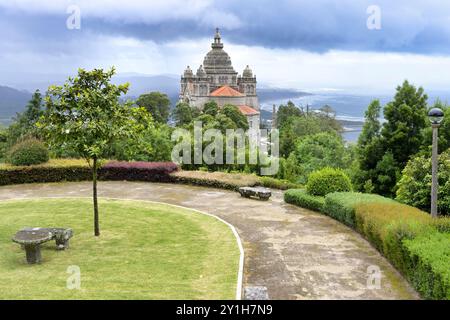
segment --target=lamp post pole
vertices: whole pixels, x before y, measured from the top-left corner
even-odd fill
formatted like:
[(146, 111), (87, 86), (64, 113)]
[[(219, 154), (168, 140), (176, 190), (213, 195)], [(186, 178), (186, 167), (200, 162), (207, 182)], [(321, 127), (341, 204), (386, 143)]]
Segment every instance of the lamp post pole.
[(432, 124), (432, 176), (431, 199), (431, 216), (435, 219), (438, 215), (437, 208), (438, 186), (438, 177), (437, 173), (438, 169), (438, 130), (439, 124)]
[(438, 209), (437, 211), (438, 203), (438, 129), (440, 125), (444, 118), (444, 112), (438, 108), (434, 108), (429, 111), (428, 116), (432, 126), (432, 175), (431, 198), (431, 216), (436, 219), (438, 215)]

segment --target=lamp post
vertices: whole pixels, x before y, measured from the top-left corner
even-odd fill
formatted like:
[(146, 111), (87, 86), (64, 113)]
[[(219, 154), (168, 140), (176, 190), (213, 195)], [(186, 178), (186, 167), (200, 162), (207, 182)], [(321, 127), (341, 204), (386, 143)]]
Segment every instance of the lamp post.
[(432, 176), (431, 199), (431, 214), (434, 219), (438, 216), (437, 207), (438, 185), (438, 177), (437, 173), (438, 169), (438, 129), (444, 117), (444, 114), (442, 110), (438, 108), (434, 108), (429, 111), (428, 116), (432, 126)]

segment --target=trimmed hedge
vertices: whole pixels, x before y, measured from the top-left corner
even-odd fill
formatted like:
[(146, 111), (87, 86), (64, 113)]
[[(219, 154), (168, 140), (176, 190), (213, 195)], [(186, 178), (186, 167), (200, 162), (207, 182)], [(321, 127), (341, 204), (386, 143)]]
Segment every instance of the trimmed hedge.
[(377, 202), (389, 203), (395, 201), (378, 195), (348, 192), (337, 192), (329, 194), (325, 197), (325, 203), (323, 207), (323, 213), (324, 213), (338, 220), (351, 227), (355, 227), (355, 207), (360, 204), (366, 203)]
[(170, 162), (127, 162), (111, 161), (102, 166), (99, 172), (99, 178), (102, 180), (139, 181), (162, 182), (167, 182), (174, 181), (170, 174), (178, 170), (178, 166), (174, 163)]
[(223, 189), (236, 190), (241, 187), (248, 186), (254, 186), (259, 185), (260, 181), (258, 176), (248, 174), (216, 172), (192, 171), (180, 171), (178, 172), (174, 172), (171, 176), (175, 182), (186, 184), (204, 186)]
[[(46, 164), (30, 166), (24, 166), (0, 165), (0, 185), (4, 185), (30, 183), (38, 183), (72, 181), (88, 181), (92, 180), (92, 174), (91, 169), (85, 160), (63, 159), (51, 160)], [(142, 162), (119, 162), (113, 161), (107, 163), (100, 168), (98, 172), (98, 180), (119, 180), (140, 181), (163, 182), (169, 182), (174, 180), (170, 174), (178, 170), (177, 164), (169, 162), (156, 163)]]
[[(450, 299), (450, 218), (444, 217), (435, 220), (428, 214), (416, 208), (377, 195), (343, 192), (345, 193), (334, 193), (327, 195), (321, 211), (326, 214), (354, 228), (373, 244), (408, 280), (425, 299)], [(289, 190), (284, 198), (287, 202), (310, 208), (310, 204), (305, 202), (306, 194), (297, 190)]]
[(259, 180), (260, 180), (259, 185), (263, 186), (264, 187), (282, 190), (295, 189), (301, 188), (303, 186), (302, 185), (290, 182), (290, 181), (278, 179), (266, 176), (262, 176)]
[(419, 236), (413, 239), (408, 239), (403, 241), (406, 252), (409, 259), (406, 266), (409, 277), (413, 283), (414, 287), (418, 288), (424, 297), (430, 299), (438, 297), (442, 299), (450, 300), (450, 233), (440, 233), (436, 232)]
[(312, 172), (309, 176), (308, 181), (306, 187), (307, 191), (310, 195), (319, 196), (324, 196), (330, 193), (337, 192), (345, 192), (352, 191), (352, 186), (351, 182), (349, 178), (342, 170), (333, 168), (326, 167), (320, 170)]
[(59, 182), (66, 181), (83, 181), (92, 179), (92, 173), (87, 163), (83, 160), (63, 159), (59, 160), (51, 160), (45, 164), (28, 166), (15, 166), (4, 164), (0, 165), (0, 185), (5, 185), (29, 183)]
[(284, 193), (284, 201), (288, 203), (293, 204), (305, 208), (317, 211), (321, 211), (325, 202), (325, 197), (315, 196), (310, 195), (303, 189), (290, 189)]

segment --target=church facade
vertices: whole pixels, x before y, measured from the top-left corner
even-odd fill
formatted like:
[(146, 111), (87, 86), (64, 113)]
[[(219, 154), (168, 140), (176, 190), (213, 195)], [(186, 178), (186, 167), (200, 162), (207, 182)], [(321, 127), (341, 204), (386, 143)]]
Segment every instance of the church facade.
[(223, 49), (224, 45), (221, 41), (221, 37), (218, 29), (216, 29), (216, 33), (210, 50), (205, 57), (202, 65), (200, 65), (195, 74), (192, 69), (188, 66), (181, 77), (180, 101), (185, 102), (194, 107), (202, 109), (205, 103), (211, 101), (215, 101), (220, 108), (227, 104), (235, 105), (247, 118), (250, 128), (257, 130), (260, 128), (260, 110), (256, 88), (256, 77), (248, 66), (243, 70), (242, 75), (238, 74), (234, 69), (229, 55)]

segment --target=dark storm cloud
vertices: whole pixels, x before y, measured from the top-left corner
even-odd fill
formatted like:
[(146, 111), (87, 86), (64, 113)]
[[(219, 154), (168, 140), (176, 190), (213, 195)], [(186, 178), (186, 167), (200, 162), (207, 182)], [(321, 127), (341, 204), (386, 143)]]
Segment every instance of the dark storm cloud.
[[(262, 46), (271, 48), (298, 49), (317, 52), (323, 52), (334, 49), (341, 50), (418, 53), (427, 54), (450, 54), (450, 5), (436, 0), (424, 1), (420, 0), (376, 1), (357, 0), (275, 1), (262, 0), (256, 1), (233, 1), (218, 1), (196, 14), (177, 17), (171, 16), (145, 19), (141, 15), (136, 19), (128, 12), (121, 17), (118, 11), (113, 18), (101, 15), (101, 10), (92, 14), (92, 5), (82, 19), (82, 29), (74, 33), (65, 28), (66, 14), (47, 13), (43, 10), (29, 11), (25, 14), (10, 8), (6, 11), (0, 7), (0, 25), (9, 25), (0, 32), (2, 38), (11, 40), (26, 39), (35, 49), (42, 50), (46, 49), (64, 52), (65, 48), (60, 45), (68, 39), (82, 38), (90, 34), (101, 34), (127, 36), (143, 40), (151, 40), (158, 43), (169, 42), (179, 39), (194, 39), (212, 36), (214, 26), (222, 27), (222, 34), (227, 40), (237, 44)], [(375, 2), (381, 8), (382, 30), (368, 30), (366, 23), (369, 16), (365, 10)], [(217, 18), (223, 14), (236, 18), (232, 22)], [(15, 30), (10, 34), (8, 28)]]

